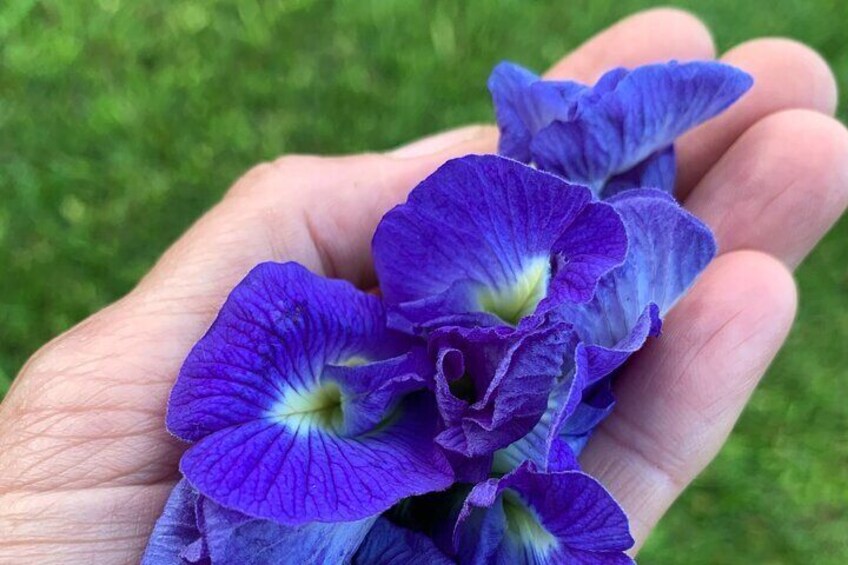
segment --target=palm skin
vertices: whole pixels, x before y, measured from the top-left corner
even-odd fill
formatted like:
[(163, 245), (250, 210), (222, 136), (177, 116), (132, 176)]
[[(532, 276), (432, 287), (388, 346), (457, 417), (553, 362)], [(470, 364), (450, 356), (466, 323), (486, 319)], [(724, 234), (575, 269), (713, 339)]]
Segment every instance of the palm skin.
[[(428, 138), (389, 153), (327, 158), (292, 156), (257, 166), (236, 183), (227, 196), (183, 236), (130, 294), (46, 345), (26, 364), (0, 410), (0, 563), (137, 563), (151, 528), (177, 475), (177, 462), (183, 447), (164, 430), (164, 411), (170, 387), (189, 348), (204, 333), (229, 290), (259, 261), (294, 260), (323, 275), (345, 278), (366, 289), (375, 285), (369, 254), (370, 239), (379, 217), (444, 160), (469, 153), (494, 152), (497, 134), (492, 127), (472, 126)], [(617, 383), (618, 407), (590, 442), (582, 458), (583, 466), (607, 485), (631, 517), (634, 536), (640, 545), (674, 499), (716, 454), (761, 376), (786, 337), (795, 313), (795, 287), (790, 273), (841, 214), (848, 203), (848, 133), (832, 116), (837, 98), (833, 76), (822, 60), (808, 48), (787, 40), (761, 39), (742, 44), (721, 57), (755, 76), (755, 88), (727, 113), (683, 137), (678, 144), (680, 173), (678, 193), (688, 208), (714, 228), (722, 252), (665, 322), (664, 335), (635, 357)], [(639, 13), (604, 31), (554, 66), (548, 76), (591, 82), (606, 69), (672, 59), (713, 59), (714, 49), (708, 30), (696, 19), (681, 11), (662, 9)]]

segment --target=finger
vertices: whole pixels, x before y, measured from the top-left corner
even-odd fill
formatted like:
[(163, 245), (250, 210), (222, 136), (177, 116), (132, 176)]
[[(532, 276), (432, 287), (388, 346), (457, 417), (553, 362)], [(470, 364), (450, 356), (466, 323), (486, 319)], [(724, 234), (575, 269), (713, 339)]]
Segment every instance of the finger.
[(665, 62), (671, 59), (683, 60), (712, 59), (715, 55), (715, 46), (709, 30), (698, 18), (683, 10), (671, 8), (658, 8), (641, 12), (622, 20), (593, 37), (552, 67), (547, 74), (547, 78), (569, 79), (592, 84), (607, 70), (617, 67), (634, 67), (650, 63)]
[(712, 227), (723, 252), (746, 248), (764, 251), (782, 260), (793, 268), (800, 262), (841, 215), (848, 204), (848, 130), (835, 119), (807, 110), (789, 110), (770, 115), (753, 126), (738, 139), (691, 193), (686, 202), (688, 208)]
[(786, 337), (794, 317), (796, 302), (794, 282), (784, 266), (767, 255), (749, 251), (738, 251), (721, 256), (710, 265), (691, 292), (669, 315), (665, 322), (663, 335), (637, 356), (616, 382), (617, 405), (615, 410), (593, 436), (582, 456), (584, 467), (607, 486), (629, 515), (634, 536), (639, 544), (679, 494), (718, 452), (756, 385)]
[(745, 70), (754, 77), (754, 86), (746, 95), (724, 113), (683, 136), (676, 144), (679, 169), (677, 184), (678, 195), (682, 200), (740, 135), (755, 123), (769, 114), (783, 110), (797, 108), (809, 109), (830, 115), (835, 112), (837, 97), (835, 77), (822, 57), (805, 45), (787, 39), (759, 39), (744, 43), (727, 52), (720, 60)]

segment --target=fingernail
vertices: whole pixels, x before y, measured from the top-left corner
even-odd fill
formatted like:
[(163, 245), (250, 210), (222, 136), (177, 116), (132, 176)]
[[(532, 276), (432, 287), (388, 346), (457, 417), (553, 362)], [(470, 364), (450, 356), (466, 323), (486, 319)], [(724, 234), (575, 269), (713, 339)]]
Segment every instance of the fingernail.
[(389, 152), (388, 156), (399, 159), (411, 159), (439, 153), (474, 140), (487, 138), (495, 139), (493, 127), (475, 125), (451, 130), (430, 136), (400, 147)]

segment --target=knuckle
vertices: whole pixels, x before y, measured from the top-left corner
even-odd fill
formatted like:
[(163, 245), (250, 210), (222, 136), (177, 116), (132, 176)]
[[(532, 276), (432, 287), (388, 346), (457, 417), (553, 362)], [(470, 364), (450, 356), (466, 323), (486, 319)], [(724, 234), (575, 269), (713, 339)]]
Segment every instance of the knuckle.
[(273, 160), (257, 164), (250, 169), (227, 191), (226, 198), (253, 198), (271, 193), (278, 194), (296, 190), (302, 190), (310, 188), (310, 183), (301, 182), (304, 178), (308, 178), (311, 174), (326, 168), (330, 158), (302, 155), (284, 155)]

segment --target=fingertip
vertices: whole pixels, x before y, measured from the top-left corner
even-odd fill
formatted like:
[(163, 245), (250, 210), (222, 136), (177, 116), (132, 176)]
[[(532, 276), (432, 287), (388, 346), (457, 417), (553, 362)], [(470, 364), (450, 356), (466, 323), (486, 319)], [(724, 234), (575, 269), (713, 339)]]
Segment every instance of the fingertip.
[[(706, 341), (705, 335), (724, 335), (722, 341), (729, 347), (742, 346), (753, 337), (758, 344), (757, 351), (777, 350), (791, 327), (797, 309), (797, 292), (794, 278), (784, 263), (769, 254), (754, 250), (739, 250), (719, 255), (707, 268), (687, 295), (669, 315), (664, 328), (668, 330), (660, 344), (665, 353), (674, 355), (675, 351), (665, 349), (669, 344), (677, 342), (693, 344)], [(722, 363), (724, 359), (716, 358), (715, 362)]]
[[(816, 50), (805, 44), (791, 38), (773, 37), (753, 39), (740, 44), (730, 50), (722, 57), (723, 61), (737, 66), (753, 74), (755, 78), (767, 75), (775, 80), (767, 81), (760, 81), (760, 89), (767, 82), (769, 91), (782, 90), (780, 99), (785, 98), (788, 94), (793, 96), (784, 103), (788, 108), (794, 103), (800, 107), (809, 108), (828, 115), (835, 115), (838, 99), (838, 88), (835, 75), (826, 61)], [(754, 89), (758, 87), (756, 79)]]
[(686, 199), (686, 207), (711, 226), (724, 252), (740, 249), (755, 249), (769, 253), (791, 267), (797, 266), (842, 214), (848, 204), (848, 130), (835, 119), (810, 109), (791, 109), (770, 114), (749, 128), (727, 151)]
[(571, 79), (593, 84), (605, 71), (615, 67), (631, 67), (652, 63), (663, 62), (673, 59), (684, 61), (688, 60), (711, 59), (715, 57), (715, 46), (711, 32), (701, 20), (690, 12), (678, 8), (660, 7), (639, 12), (612, 25), (584, 43), (550, 69), (545, 77)]
[(786, 241), (785, 249), (765, 247), (764, 250), (771, 252), (791, 266), (797, 266), (821, 238), (842, 215), (848, 205), (848, 129), (838, 120), (822, 113), (808, 109), (792, 109), (775, 113), (760, 121), (745, 134), (754, 145), (758, 140), (761, 147), (773, 146), (771, 162), (773, 172), (792, 165), (792, 170), (785, 170), (781, 178), (795, 189), (797, 203), (786, 212), (794, 217), (799, 224), (793, 233), (774, 238), (773, 242)]
[(704, 21), (690, 11), (675, 6), (663, 6), (645, 10), (629, 18), (638, 22), (643, 21), (645, 25), (657, 29), (663, 29), (674, 38), (687, 40), (686, 47), (691, 58), (713, 59), (716, 55), (716, 47), (712, 33)]
[(742, 307), (759, 309), (750, 318), (768, 318), (768, 327), (778, 330), (777, 335), (781, 342), (792, 323), (796, 314), (798, 298), (797, 286), (791, 272), (784, 263), (769, 254), (754, 250), (741, 250), (718, 257), (709, 272), (721, 280), (715, 281), (721, 284), (726, 283), (731, 272), (737, 278), (739, 292), (732, 296)]
[(805, 173), (800, 177), (808, 182), (815, 184), (810, 193), (810, 200), (828, 217), (827, 221), (823, 220), (823, 228), (828, 227), (842, 215), (848, 205), (848, 128), (839, 120), (819, 112), (807, 109), (790, 109), (773, 114), (751, 128), (750, 133), (755, 134), (762, 139), (780, 139), (787, 145), (787, 154), (791, 150)]

